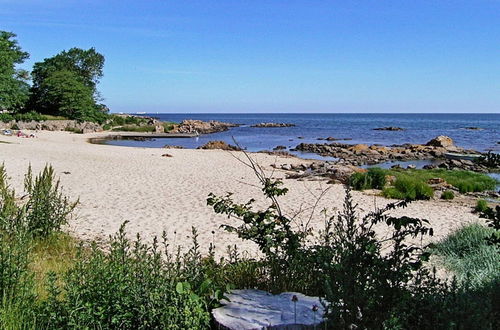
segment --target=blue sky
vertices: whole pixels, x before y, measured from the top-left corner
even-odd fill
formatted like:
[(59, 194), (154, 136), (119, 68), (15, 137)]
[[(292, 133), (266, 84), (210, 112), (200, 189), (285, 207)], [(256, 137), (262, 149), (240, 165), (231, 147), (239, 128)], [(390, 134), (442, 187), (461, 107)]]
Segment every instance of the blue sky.
[(22, 67), (29, 69), (33, 63), (72, 47), (94, 48), (106, 56), (105, 75), (99, 87), (107, 105), (115, 112), (354, 112), (500, 112), (500, 0), (369, 1), (263, 0), (148, 1), (108, 0), (0, 0), (0, 30), (17, 32), (20, 44), (32, 57)]

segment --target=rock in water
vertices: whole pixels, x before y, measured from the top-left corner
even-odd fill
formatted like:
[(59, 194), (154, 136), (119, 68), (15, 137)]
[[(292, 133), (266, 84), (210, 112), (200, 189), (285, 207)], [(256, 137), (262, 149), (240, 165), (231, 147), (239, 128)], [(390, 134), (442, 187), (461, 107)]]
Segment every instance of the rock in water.
[[(297, 293), (288, 292), (277, 295), (273, 295), (267, 292), (258, 290), (233, 290), (231, 293), (226, 295), (229, 301), (223, 300), (224, 306), (214, 309), (212, 313), (219, 329), (313, 329), (323, 323), (323, 315), (325, 311), (318, 297), (312, 297)], [(297, 297), (295, 304), (292, 300), (293, 296)], [(316, 306), (316, 311), (312, 311), (314, 306)]]

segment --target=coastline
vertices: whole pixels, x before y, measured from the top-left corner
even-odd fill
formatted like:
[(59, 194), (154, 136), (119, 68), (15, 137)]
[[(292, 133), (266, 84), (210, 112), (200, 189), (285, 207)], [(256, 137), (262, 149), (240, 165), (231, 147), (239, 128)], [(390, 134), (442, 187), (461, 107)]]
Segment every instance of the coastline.
[[(67, 230), (82, 240), (102, 240), (115, 233), (124, 221), (128, 221), (127, 230), (131, 237), (138, 233), (148, 242), (166, 230), (171, 246), (190, 246), (192, 225), (198, 229), (200, 245), (204, 248), (214, 242), (218, 254), (224, 254), (227, 246), (237, 244), (240, 250), (255, 254), (257, 249), (252, 243), (240, 241), (235, 235), (220, 229), (220, 225), (236, 221), (216, 214), (206, 204), (206, 197), (212, 192), (219, 196), (233, 191), (235, 200), (245, 202), (251, 198), (257, 198), (257, 207), (266, 205), (261, 196), (260, 188), (252, 170), (235, 158), (244, 156), (242, 152), (232, 152), (217, 150), (168, 149), (168, 153), (174, 157), (162, 157), (166, 149), (120, 147), (87, 143), (88, 139), (103, 137), (109, 133), (75, 134), (67, 132), (52, 132), (42, 131), (33, 139), (1, 136), (1, 140), (9, 143), (0, 143), (0, 156), (18, 194), (22, 191), (23, 177), (30, 163), (36, 174), (46, 163), (53, 166), (67, 195), (74, 199), (80, 199), (75, 218), (71, 220)], [(292, 179), (284, 179), (284, 183), (290, 192), (281, 199), (283, 207), (292, 215), (302, 210), (297, 217), (297, 223), (308, 218), (316, 198), (325, 188), (329, 189), (316, 208), (317, 215), (311, 224), (315, 231), (323, 229), (323, 217), (318, 213), (326, 207), (330, 214), (342, 208), (344, 187), (339, 184), (327, 185), (325, 181), (300, 181)], [(464, 224), (477, 221), (484, 222), (476, 215), (471, 213), (471, 207), (457, 202), (437, 201), (417, 201), (394, 214), (426, 218), (434, 229), (435, 234), (432, 240), (437, 240)], [(276, 178), (285, 178), (285, 172), (274, 169), (271, 165), (277, 163), (304, 163), (304, 159), (286, 158), (260, 153), (251, 153), (252, 157)], [(366, 213), (389, 202), (386, 198), (353, 191), (354, 200), (359, 204), (359, 213)]]

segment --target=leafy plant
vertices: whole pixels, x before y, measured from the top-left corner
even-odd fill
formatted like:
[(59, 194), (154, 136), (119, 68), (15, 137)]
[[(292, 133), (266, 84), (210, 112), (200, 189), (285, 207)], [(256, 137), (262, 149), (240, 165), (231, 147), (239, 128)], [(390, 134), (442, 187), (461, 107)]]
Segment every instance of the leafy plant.
[(33, 178), (32, 171), (30, 166), (26, 175), (24, 183), (25, 189), (29, 196), (28, 200), (25, 205), (26, 214), (25, 219), (27, 230), (35, 236), (46, 237), (55, 231), (59, 231), (63, 225), (67, 223), (69, 215), (72, 213), (78, 202), (70, 202), (68, 197), (64, 196), (60, 187), (60, 182), (55, 180), (54, 171), (52, 167), (47, 165), (39, 175)]
[(390, 187), (383, 190), (383, 195), (388, 198), (405, 199), (410, 200), (414, 200), (429, 199), (433, 197), (433, 191), (431, 187), (425, 183), (407, 176), (402, 176), (397, 178), (394, 184), (394, 187)]
[[(71, 327), (135, 329), (197, 329), (208, 328), (209, 316), (204, 299), (195, 293), (195, 288), (190, 282), (190, 278), (184, 279), (182, 275), (185, 269), (180, 258), (177, 263), (168, 263), (169, 256), (165, 259), (164, 251), (155, 240), (152, 246), (145, 245), (139, 237), (133, 242), (126, 238), (124, 223), (116, 235), (111, 238), (109, 254), (101, 251), (94, 245), (90, 252), (81, 251), (74, 266), (65, 277), (62, 290), (58, 289), (53, 279), (49, 284), (49, 297), (43, 305), (44, 322), (51, 327)], [(166, 249), (166, 241), (162, 244)]]

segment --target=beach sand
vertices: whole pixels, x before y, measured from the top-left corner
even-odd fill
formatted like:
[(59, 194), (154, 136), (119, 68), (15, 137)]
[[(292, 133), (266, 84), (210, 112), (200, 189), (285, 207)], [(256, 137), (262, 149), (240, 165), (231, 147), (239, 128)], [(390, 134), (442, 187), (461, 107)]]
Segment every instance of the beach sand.
[[(240, 250), (254, 255), (257, 250), (253, 243), (240, 241), (235, 234), (226, 232), (218, 227), (222, 224), (238, 224), (237, 220), (216, 214), (206, 204), (207, 195), (212, 192), (219, 196), (232, 191), (234, 200), (244, 203), (251, 198), (257, 198), (257, 206), (265, 206), (258, 182), (252, 170), (236, 158), (245, 158), (243, 153), (214, 150), (160, 149), (123, 147), (91, 144), (86, 141), (90, 138), (102, 135), (102, 133), (80, 135), (67, 132), (44, 132), (37, 132), (37, 138), (24, 138), (0, 136), (0, 140), (8, 143), (0, 143), (0, 163), (4, 163), (13, 186), (20, 195), (22, 191), (23, 178), (30, 163), (36, 173), (49, 163), (53, 166), (66, 194), (80, 202), (67, 230), (83, 240), (106, 240), (109, 235), (115, 233), (124, 221), (128, 221), (127, 231), (131, 237), (138, 233), (148, 242), (166, 230), (171, 246), (189, 246), (191, 239), (191, 228), (196, 227), (199, 233), (199, 242), (205, 253), (209, 243), (214, 243), (219, 254), (223, 254), (227, 246), (236, 244)], [(324, 217), (319, 212), (325, 208), (332, 214), (343, 207), (344, 189), (342, 185), (327, 185), (325, 181), (300, 181), (287, 179), (283, 181), (290, 192), (281, 199), (282, 206), (288, 215), (293, 215), (302, 210), (296, 218), (297, 224), (307, 220), (316, 199), (326, 188), (330, 188), (315, 208), (316, 214), (310, 224), (315, 230), (324, 228)], [(477, 215), (471, 213), (471, 207), (454, 202), (437, 200), (413, 202), (405, 209), (397, 210), (396, 214), (428, 219), (435, 232), (432, 241), (440, 238), (468, 222), (481, 221)], [(365, 213), (387, 204), (389, 200), (354, 191), (353, 195), (361, 213)], [(302, 159), (284, 158), (259, 153), (250, 156), (272, 174), (272, 163), (304, 163)], [(272, 176), (284, 178), (285, 173), (277, 170)], [(162, 157), (166, 152), (174, 157)]]

